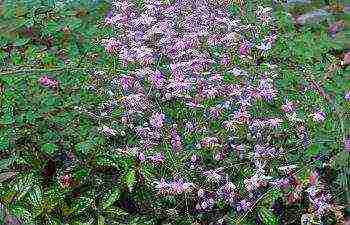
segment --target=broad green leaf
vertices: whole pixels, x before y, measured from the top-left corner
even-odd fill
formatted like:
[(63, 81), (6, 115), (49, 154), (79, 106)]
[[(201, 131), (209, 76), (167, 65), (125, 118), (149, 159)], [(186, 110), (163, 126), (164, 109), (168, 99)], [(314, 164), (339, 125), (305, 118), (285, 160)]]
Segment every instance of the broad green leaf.
[(19, 39), (16, 39), (14, 44), (17, 48), (18, 47), (22, 46), (26, 44), (31, 40), (27, 38), (18, 38)]

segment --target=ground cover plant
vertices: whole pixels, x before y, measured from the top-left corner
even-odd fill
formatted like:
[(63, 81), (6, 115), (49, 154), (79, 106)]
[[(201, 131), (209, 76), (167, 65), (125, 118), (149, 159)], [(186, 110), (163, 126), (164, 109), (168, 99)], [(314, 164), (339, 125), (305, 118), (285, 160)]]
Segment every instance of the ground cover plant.
[(193, 224), (349, 224), (349, 125), (350, 87), (349, 83), (350, 61), (349, 5), (339, 1), (286, 1), (133, 0), (97, 1), (15, 1), (5, 0), (0, 3), (0, 57), (1, 61), (0, 80), (1, 105), (0, 144), (0, 224)]

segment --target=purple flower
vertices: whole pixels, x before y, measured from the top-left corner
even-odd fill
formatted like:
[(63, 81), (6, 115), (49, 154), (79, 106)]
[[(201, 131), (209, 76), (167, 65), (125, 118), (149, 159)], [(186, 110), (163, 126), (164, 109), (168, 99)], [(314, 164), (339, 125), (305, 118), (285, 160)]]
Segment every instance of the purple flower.
[(159, 89), (160, 88), (164, 85), (165, 79), (164, 75), (159, 71), (157, 70), (156, 72), (152, 73), (150, 77), (149, 78), (152, 84), (153, 85), (157, 88)]
[(170, 184), (170, 193), (173, 194), (180, 194), (189, 191), (193, 184), (189, 182), (184, 182), (182, 178), (179, 179), (174, 181), (173, 180)]
[(345, 95), (345, 99), (346, 101), (350, 101), (350, 91), (347, 91)]
[(350, 138), (345, 138), (344, 143), (344, 149), (345, 151), (350, 153)]
[(249, 54), (251, 47), (251, 43), (247, 41), (243, 42), (242, 42), (239, 47), (239, 55), (241, 56), (245, 56)]
[(115, 53), (119, 50), (120, 44), (120, 42), (115, 39), (117, 38), (111, 37), (113, 38), (104, 39), (102, 40), (103, 46), (104, 44), (105, 50), (109, 53)]
[(145, 156), (143, 152), (140, 152), (138, 155), (138, 159), (142, 162), (146, 161), (145, 160)]
[(164, 121), (165, 117), (166, 116), (162, 113), (153, 113), (150, 119), (150, 123), (152, 127), (157, 128), (162, 128), (163, 126)]
[(252, 204), (252, 203), (244, 199), (245, 200), (243, 200), (238, 203), (237, 210), (239, 212), (245, 212), (249, 210), (251, 208)]
[(317, 111), (315, 112), (310, 115), (314, 121), (320, 123), (324, 121), (325, 120), (325, 116), (326, 116), (324, 112), (320, 111)]
[(158, 154), (151, 156), (147, 157), (147, 159), (154, 163), (161, 163), (163, 162), (165, 158), (162, 153), (158, 153)]
[(131, 87), (134, 80), (134, 78), (130, 76), (125, 75), (121, 77), (120, 80), (121, 85), (124, 90), (126, 90), (130, 88)]
[(192, 163), (196, 163), (198, 159), (198, 156), (196, 155), (192, 155), (191, 157), (191, 161)]
[(181, 137), (178, 134), (176, 130), (176, 126), (175, 125), (172, 129), (171, 134), (171, 144), (173, 151), (178, 152), (182, 147), (181, 141)]

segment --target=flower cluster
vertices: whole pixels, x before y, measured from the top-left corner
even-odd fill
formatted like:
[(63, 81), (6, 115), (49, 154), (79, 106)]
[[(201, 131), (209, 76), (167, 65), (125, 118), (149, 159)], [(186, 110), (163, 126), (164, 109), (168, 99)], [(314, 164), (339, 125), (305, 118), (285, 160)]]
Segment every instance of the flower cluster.
[(53, 79), (54, 78), (51, 78), (47, 76), (43, 76), (39, 78), (38, 81), (40, 84), (51, 89), (54, 89), (58, 88), (58, 81)]
[[(307, 148), (307, 129), (304, 125), (305, 120), (299, 118), (297, 102), (282, 97), (276, 86), (280, 75), (278, 67), (271, 62), (264, 62), (265, 71), (255, 60), (266, 55), (273, 49), (278, 38), (270, 9), (259, 8), (256, 12), (257, 24), (245, 24), (239, 17), (231, 15), (229, 11), (209, 1), (185, 1), (177, 0), (170, 3), (154, 0), (145, 0), (142, 9), (132, 1), (113, 1), (113, 6), (105, 21), (105, 25), (115, 29), (115, 36), (104, 38), (101, 42), (108, 53), (117, 55), (123, 67), (128, 71), (127, 75), (118, 74), (113, 80), (113, 85), (107, 84), (112, 93), (109, 99), (120, 99), (119, 108), (122, 112), (118, 121), (131, 135), (136, 135), (137, 141), (130, 142), (137, 150), (136, 158), (146, 167), (150, 166), (156, 171), (153, 175), (157, 182), (152, 179), (145, 180), (147, 185), (163, 195), (180, 195), (187, 192), (196, 198), (196, 210), (208, 210), (223, 202), (239, 212), (247, 212), (268, 187), (283, 190), (293, 187), (297, 192), (291, 194), (289, 199), (292, 203), (298, 198), (302, 188), (294, 172), (294, 165), (286, 165), (274, 172), (274, 166), (284, 162), (289, 153), (284, 149), (288, 144), (299, 147), (299, 139), (290, 143), (285, 140), (295, 132), (302, 137), (303, 145)], [(326, 114), (320, 110), (308, 113), (314, 122), (321, 123), (326, 119)], [(241, 178), (241, 185), (237, 185), (234, 180), (237, 173)], [(269, 31), (264, 33), (259, 32), (259, 26), (266, 26)], [(177, 179), (168, 181), (170, 176)]]

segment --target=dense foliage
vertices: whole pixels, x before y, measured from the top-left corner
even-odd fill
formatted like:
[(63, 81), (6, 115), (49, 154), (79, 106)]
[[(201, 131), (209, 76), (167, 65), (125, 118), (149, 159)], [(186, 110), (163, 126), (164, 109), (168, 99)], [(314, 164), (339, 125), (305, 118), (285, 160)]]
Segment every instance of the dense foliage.
[(0, 107), (0, 224), (260, 224), (343, 224), (348, 218), (350, 172), (349, 168), (350, 136), (349, 130), (350, 82), (350, 59), (349, 6), (334, 2), (292, 1), (282, 2), (272, 1), (149, 0), (99, 1), (17, 1), (5, 0), (0, 3)]

